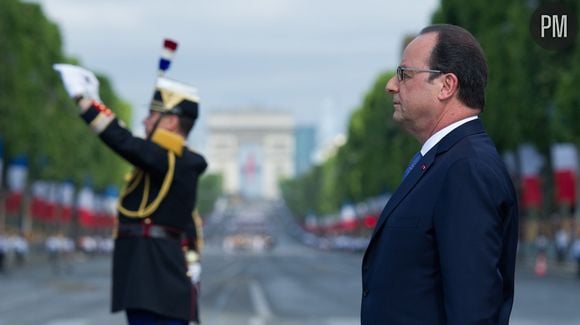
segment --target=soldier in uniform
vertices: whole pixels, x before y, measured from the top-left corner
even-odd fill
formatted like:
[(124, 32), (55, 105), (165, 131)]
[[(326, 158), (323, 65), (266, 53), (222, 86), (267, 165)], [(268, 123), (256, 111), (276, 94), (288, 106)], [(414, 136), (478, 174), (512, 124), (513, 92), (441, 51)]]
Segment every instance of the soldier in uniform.
[(94, 131), (105, 144), (135, 167), (120, 195), (118, 206), (118, 216), (113, 257), (112, 313), (125, 310), (129, 324), (187, 324), (191, 321), (199, 322), (197, 299), (200, 268), (199, 255), (201, 233), (199, 216), (194, 212), (198, 180), (208, 165), (204, 158), (186, 147), (186, 139), (198, 116), (198, 97), (194, 88), (164, 77), (158, 77), (148, 117), (144, 121), (147, 139), (134, 136), (99, 99), (98, 81), (92, 72), (77, 66), (58, 64), (53, 67), (59, 72), (69, 96), (75, 99), (81, 111), (80, 116)]

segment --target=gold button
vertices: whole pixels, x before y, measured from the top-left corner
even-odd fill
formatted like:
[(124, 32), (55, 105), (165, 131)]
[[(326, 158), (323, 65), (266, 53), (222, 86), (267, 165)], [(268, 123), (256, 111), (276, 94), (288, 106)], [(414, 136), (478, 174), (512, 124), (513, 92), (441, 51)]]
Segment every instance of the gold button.
[(144, 221), (145, 224), (151, 224), (151, 222), (150, 218), (146, 218)]

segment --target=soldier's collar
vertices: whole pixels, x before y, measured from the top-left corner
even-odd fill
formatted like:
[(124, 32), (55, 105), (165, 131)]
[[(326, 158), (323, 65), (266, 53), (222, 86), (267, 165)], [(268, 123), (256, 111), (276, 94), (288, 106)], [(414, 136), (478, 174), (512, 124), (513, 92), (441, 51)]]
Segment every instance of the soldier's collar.
[(185, 142), (185, 138), (176, 133), (163, 129), (156, 129), (152, 137), (152, 141), (157, 144), (166, 149), (173, 152), (178, 156), (182, 155)]

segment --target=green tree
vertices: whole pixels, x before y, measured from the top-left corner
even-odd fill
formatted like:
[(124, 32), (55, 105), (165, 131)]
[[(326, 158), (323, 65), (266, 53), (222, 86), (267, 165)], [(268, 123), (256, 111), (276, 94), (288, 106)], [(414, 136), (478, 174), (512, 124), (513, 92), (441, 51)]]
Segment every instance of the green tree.
[(223, 178), (221, 174), (204, 174), (199, 181), (198, 189), (197, 208), (200, 214), (205, 217), (209, 213), (213, 210), (215, 202), (223, 192), (222, 186)]
[[(73, 179), (78, 185), (89, 177), (96, 189), (103, 188), (109, 184), (120, 184), (128, 165), (100, 143), (99, 139), (79, 120), (78, 110), (64, 91), (59, 76), (52, 68), (53, 63), (66, 62), (78, 64), (77, 60), (65, 56), (62, 52), (62, 41), (58, 26), (47, 19), (38, 4), (26, 3), (15, 0), (5, 0), (0, 3), (0, 82), (0, 117), (0, 137), (4, 139), (7, 160), (21, 154), (28, 155), (30, 179), (44, 178), (56, 180)], [(109, 81), (105, 76), (99, 75), (101, 97), (123, 121), (130, 122), (131, 110), (128, 104), (117, 97)]]
[(321, 192), (323, 166), (319, 165), (314, 167), (309, 171), (298, 178), (281, 180), (280, 186), (282, 194), (288, 206), (295, 216), (302, 222), (304, 218), (309, 212), (313, 212), (317, 214), (321, 213), (320, 205), (322, 205)]

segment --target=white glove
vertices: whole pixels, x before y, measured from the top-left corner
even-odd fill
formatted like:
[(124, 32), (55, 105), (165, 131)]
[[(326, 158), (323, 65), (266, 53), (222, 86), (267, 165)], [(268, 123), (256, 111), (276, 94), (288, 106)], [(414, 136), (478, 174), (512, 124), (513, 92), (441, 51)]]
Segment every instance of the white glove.
[(102, 102), (99, 95), (99, 82), (93, 72), (78, 66), (67, 64), (54, 64), (53, 69), (59, 72), (66, 91), (71, 98), (75, 98), (81, 96), (84, 98), (95, 100), (99, 102)]
[(200, 283), (202, 267), (200, 262), (196, 262), (192, 263), (188, 263), (188, 269), (187, 273), (191, 280), (192, 284), (196, 284), (196, 285)]

